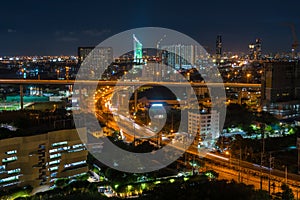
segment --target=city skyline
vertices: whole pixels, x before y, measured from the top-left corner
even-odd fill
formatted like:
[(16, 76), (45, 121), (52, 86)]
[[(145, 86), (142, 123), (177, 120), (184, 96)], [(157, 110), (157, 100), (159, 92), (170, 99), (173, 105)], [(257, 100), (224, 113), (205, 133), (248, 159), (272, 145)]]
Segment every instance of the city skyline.
[(222, 34), (224, 51), (248, 53), (248, 45), (257, 38), (262, 38), (262, 53), (290, 52), (293, 41), (292, 30), (287, 24), (294, 24), (296, 33), (299, 33), (300, 22), (297, 11), (299, 2), (267, 1), (261, 2), (256, 1), (246, 2), (201, 2), (189, 1), (179, 6), (176, 2), (171, 3), (166, 1), (160, 2), (127, 2), (121, 1), (99, 2), (69, 2), (49, 1), (41, 3), (33, 0), (24, 2), (2, 2), (6, 9), (1, 12), (2, 24), (0, 30), (1, 40), (0, 55), (75, 55), (77, 46), (95, 46), (108, 37), (129, 29), (141, 27), (163, 27), (173, 29), (184, 33), (193, 38), (206, 48), (209, 53), (215, 53), (215, 37)]

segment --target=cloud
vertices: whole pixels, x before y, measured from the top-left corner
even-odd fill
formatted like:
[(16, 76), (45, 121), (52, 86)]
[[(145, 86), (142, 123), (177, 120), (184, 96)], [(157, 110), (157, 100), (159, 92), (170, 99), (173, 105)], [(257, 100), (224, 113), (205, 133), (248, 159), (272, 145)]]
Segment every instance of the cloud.
[(13, 33), (18, 32), (14, 29), (9, 29), (11, 28), (7, 29), (8, 34), (9, 33)]
[(79, 41), (79, 39), (75, 37), (64, 36), (64, 37), (57, 38), (57, 41), (66, 42), (74, 42)]
[(83, 34), (91, 36), (103, 36), (108, 34), (112, 31), (109, 29), (98, 30), (94, 30), (90, 29), (92, 30), (85, 30), (84, 29)]
[(56, 30), (54, 33), (54, 36), (61, 36), (65, 34), (65, 32), (60, 30)]

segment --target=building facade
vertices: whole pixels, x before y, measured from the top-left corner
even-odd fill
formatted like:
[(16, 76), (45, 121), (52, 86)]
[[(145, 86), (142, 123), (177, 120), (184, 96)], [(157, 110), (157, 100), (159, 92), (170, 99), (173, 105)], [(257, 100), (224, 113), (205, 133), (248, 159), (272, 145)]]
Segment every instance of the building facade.
[[(82, 65), (80, 66), (82, 71), (79, 75), (78, 73), (78, 77), (83, 75), (87, 76), (84, 78), (89, 79), (102, 79), (103, 73), (108, 67), (108, 66), (112, 64), (113, 60), (113, 51), (112, 47), (100, 47), (96, 46), (98, 47), (79, 47), (78, 50), (78, 63)], [(84, 59), (86, 61), (83, 63)], [(83, 78), (85, 77), (80, 77)]]
[(262, 77), (262, 84), (261, 88), (262, 100), (262, 109), (274, 115), (278, 118), (286, 118), (297, 117), (299, 116), (300, 104), (300, 64), (296, 61), (274, 61), (264, 63), (264, 73)]
[(193, 45), (184, 45), (178, 44), (176, 45), (170, 45), (162, 46), (163, 54), (162, 52), (162, 57), (163, 63), (177, 70), (184, 68), (190, 68), (196, 64), (197, 56), (199, 52), (197, 52), (197, 48)]
[(216, 57), (217, 63), (219, 63), (221, 59), (222, 55), (222, 37), (221, 35), (217, 35), (216, 42)]
[(88, 153), (84, 145), (81, 141), (77, 133), (77, 129), (70, 129), (68, 130), (60, 130), (32, 136), (10, 138), (1, 140), (0, 145), (0, 189), (11, 186), (23, 186), (30, 185), (35, 188), (44, 185), (52, 185), (57, 178), (69, 178), (86, 173), (88, 169), (86, 162)]
[(134, 62), (138, 63), (142, 63), (143, 61), (143, 48), (142, 50), (143, 45), (142, 44), (134, 34), (133, 33), (133, 38), (134, 54)]
[(292, 62), (276, 61), (274, 62), (268, 62), (264, 63), (264, 74), (262, 78), (262, 97), (265, 102), (272, 102), (270, 103), (289, 101), (300, 98), (299, 91), (300, 79), (299, 75), (300, 65), (298, 62)]
[(215, 110), (211, 110), (211, 112), (204, 112), (206, 111), (197, 112), (189, 111), (188, 114), (188, 133), (196, 136), (196, 140), (195, 142), (205, 147), (210, 147), (219, 136), (220, 132), (219, 125), (219, 113)]

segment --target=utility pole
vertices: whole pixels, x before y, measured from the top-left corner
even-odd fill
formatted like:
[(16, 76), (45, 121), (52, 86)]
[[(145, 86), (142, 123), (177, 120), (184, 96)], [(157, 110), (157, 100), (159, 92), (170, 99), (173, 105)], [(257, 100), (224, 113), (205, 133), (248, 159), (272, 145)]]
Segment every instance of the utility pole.
[(263, 163), (264, 155), (265, 147), (264, 132), (264, 127), (265, 127), (263, 123), (261, 125), (261, 130), (262, 146), (261, 159), (260, 174), (260, 187), (261, 191), (263, 189), (262, 186), (263, 185), (262, 180), (262, 171)]
[(272, 166), (274, 163), (274, 156), (273, 158), (270, 152), (269, 163), (269, 181), (268, 186), (269, 194), (271, 194), (271, 170)]
[(287, 164), (285, 167), (285, 182), (287, 185), (288, 181), (288, 177)]
[(240, 146), (240, 150), (239, 163), (239, 168), (238, 181), (241, 182), (242, 182), (241, 173), (241, 165), (242, 153), (242, 149)]
[(24, 107), (24, 100), (23, 102), (24, 98), (23, 90), (23, 86), (24, 85), (20, 84), (20, 107), (22, 111)]

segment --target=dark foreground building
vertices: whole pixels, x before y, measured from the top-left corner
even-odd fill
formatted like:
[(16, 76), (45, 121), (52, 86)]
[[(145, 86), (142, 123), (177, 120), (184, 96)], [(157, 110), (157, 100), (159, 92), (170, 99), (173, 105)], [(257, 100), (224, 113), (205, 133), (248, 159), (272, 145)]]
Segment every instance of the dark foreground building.
[(88, 153), (85, 147), (79, 137), (76, 129), (71, 129), (67, 130), (60, 130), (32, 136), (9, 138), (0, 141), (0, 190), (1, 190), (7, 187), (30, 185), (35, 188), (44, 185), (52, 186), (56, 178), (69, 178), (86, 173), (88, 169), (86, 162)]

